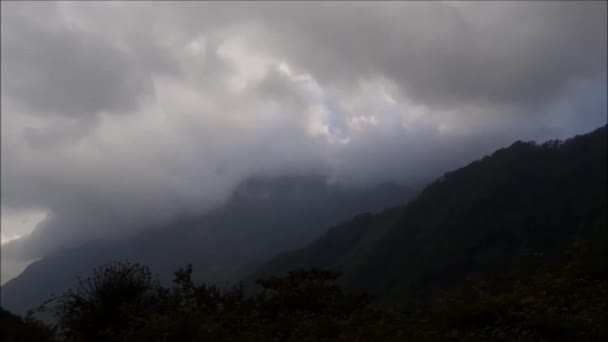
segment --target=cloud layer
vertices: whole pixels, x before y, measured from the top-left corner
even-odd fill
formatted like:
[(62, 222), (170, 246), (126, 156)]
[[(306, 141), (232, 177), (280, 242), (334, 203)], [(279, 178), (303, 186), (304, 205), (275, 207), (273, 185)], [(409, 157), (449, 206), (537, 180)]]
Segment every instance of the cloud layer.
[[(180, 215), (195, 214), (221, 204), (237, 184), (251, 175), (320, 172), (348, 184), (366, 185), (387, 181), (418, 184), (516, 139), (562, 138), (606, 124), (606, 2), (449, 2), (322, 3), (72, 2), (2, 2), (1, 41), (2, 158), (1, 162), (3, 240), (23, 236), (3, 245), (3, 260), (32, 260), (54, 250), (92, 239), (118, 236), (152, 224), (162, 224)], [(40, 224), (26, 228), (13, 223), (15, 218)]]

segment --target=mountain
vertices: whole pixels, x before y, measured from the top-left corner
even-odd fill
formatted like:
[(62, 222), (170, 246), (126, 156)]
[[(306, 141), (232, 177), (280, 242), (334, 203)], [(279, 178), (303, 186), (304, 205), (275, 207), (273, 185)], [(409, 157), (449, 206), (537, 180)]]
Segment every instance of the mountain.
[[(289, 177), (274, 179), (252, 179), (242, 184), (224, 207), (199, 217), (185, 218), (164, 229), (150, 230), (129, 238), (87, 245), (50, 255), (32, 264), (19, 276), (2, 286), (2, 306), (19, 314), (45, 300), (50, 293), (58, 294), (75, 285), (75, 275), (88, 273), (93, 266), (124, 258), (146, 264), (166, 283), (174, 270), (187, 263), (192, 263), (198, 280), (217, 283), (281, 274), (293, 269), (314, 267), (338, 269), (342, 274), (340, 283), (349, 291), (365, 291), (377, 296), (378, 303), (405, 309), (419, 309), (439, 294), (474, 279), (532, 273), (544, 265), (566, 260), (566, 253), (576, 241), (584, 240), (599, 244), (607, 244), (606, 160), (607, 152), (606, 126), (592, 132), (564, 141), (549, 141), (542, 144), (520, 141), (457, 170), (447, 173), (428, 186), (409, 204), (402, 206), (413, 194), (412, 190), (388, 184), (370, 189), (357, 190), (327, 183), (322, 177)], [(252, 269), (258, 269), (251, 276), (245, 277)]]
[(240, 184), (223, 207), (198, 217), (184, 218), (168, 226), (157, 229), (146, 229), (134, 236), (118, 240), (92, 243), (54, 253), (33, 263), (21, 274), (2, 286), (2, 307), (21, 314), (48, 299), (51, 294), (59, 294), (77, 284), (77, 275), (86, 275), (96, 266), (116, 260), (126, 259), (148, 265), (164, 284), (172, 280), (174, 270), (191, 262), (195, 270), (196, 280), (219, 284), (238, 281), (247, 273), (280, 252), (302, 247), (320, 235), (329, 227), (358, 213), (380, 210), (388, 206), (405, 203), (414, 196), (414, 190), (394, 184), (387, 184), (366, 188), (355, 188), (329, 183), (322, 176), (292, 176), (274, 178), (252, 178)]
[(529, 274), (545, 265), (565, 260), (567, 252), (576, 241), (589, 241), (596, 244), (608, 244), (606, 189), (607, 150), (606, 125), (590, 133), (562, 141), (548, 141), (542, 144), (518, 141), (462, 168), (447, 173), (428, 186), (412, 201), (404, 207), (389, 209), (379, 213), (362, 215), (336, 226), (304, 248), (281, 254), (260, 268), (249, 279), (282, 274), (289, 270), (314, 267), (336, 269), (342, 273), (341, 282), (344, 287), (355, 292), (365, 291), (377, 296), (378, 303), (413, 311), (424, 307), (439, 294), (473, 279)]

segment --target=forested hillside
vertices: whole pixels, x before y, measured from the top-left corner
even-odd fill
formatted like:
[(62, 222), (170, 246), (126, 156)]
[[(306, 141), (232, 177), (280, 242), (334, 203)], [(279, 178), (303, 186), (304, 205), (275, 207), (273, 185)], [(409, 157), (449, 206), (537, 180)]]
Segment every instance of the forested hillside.
[(606, 163), (607, 157), (606, 126), (587, 134), (564, 141), (549, 141), (542, 144), (520, 141), (455, 171), (447, 173), (423, 190), (419, 196), (404, 208), (388, 210), (382, 213), (362, 216), (334, 228), (306, 248), (280, 255), (259, 270), (254, 276), (281, 274), (293, 268), (314, 267), (333, 268), (343, 272), (342, 284), (350, 290), (371, 292), (379, 298), (379, 302), (404, 309), (414, 309), (427, 304), (436, 294), (469, 280), (511, 275), (528, 274), (543, 265), (563, 261), (567, 251), (575, 241), (606, 241)]
[[(176, 272), (173, 287), (160, 286), (146, 266), (127, 263), (111, 263), (97, 268), (76, 287), (41, 307), (25, 320), (2, 311), (0, 330), (3, 341), (21, 341), (42, 342), (55, 341), (102, 342), (137, 341), (224, 341), (228, 342), (297, 341), (367, 342), (394, 341), (600, 341), (608, 339), (608, 278), (606, 273), (608, 250), (605, 244), (577, 244), (569, 249), (568, 263), (551, 265), (528, 276), (521, 276), (508, 282), (500, 281), (471, 282), (436, 297), (426, 310), (417, 313), (393, 311), (371, 306), (369, 295), (345, 293), (335, 282), (340, 274), (330, 271), (314, 269), (293, 271), (282, 277), (272, 277), (256, 280), (262, 291), (248, 296), (241, 287), (222, 289), (212, 285), (192, 282), (192, 267), (182, 268)], [(39, 313), (54, 314), (55, 323), (48, 327), (35, 319)]]

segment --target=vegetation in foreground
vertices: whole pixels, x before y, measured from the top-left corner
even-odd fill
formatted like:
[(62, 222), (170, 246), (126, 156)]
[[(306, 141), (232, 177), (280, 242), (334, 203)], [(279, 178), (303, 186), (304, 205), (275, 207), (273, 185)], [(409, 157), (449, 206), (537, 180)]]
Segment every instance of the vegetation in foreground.
[[(214, 286), (193, 283), (191, 266), (178, 270), (172, 287), (161, 287), (144, 265), (118, 262), (95, 269), (90, 277), (80, 282), (80, 286), (30, 312), (26, 320), (2, 310), (0, 323), (3, 341), (392, 341), (597, 341), (608, 339), (608, 278), (606, 273), (608, 256), (605, 248), (577, 245), (573, 250), (570, 261), (563, 265), (545, 269), (527, 278), (472, 283), (442, 295), (429, 310), (412, 313), (390, 311), (374, 307), (369, 296), (346, 293), (334, 284), (339, 275), (332, 271), (314, 269), (294, 271), (283, 277), (272, 277), (257, 281), (262, 291), (248, 295), (241, 286), (223, 290)], [(54, 315), (55, 323), (49, 327), (32, 317), (46, 310)]]

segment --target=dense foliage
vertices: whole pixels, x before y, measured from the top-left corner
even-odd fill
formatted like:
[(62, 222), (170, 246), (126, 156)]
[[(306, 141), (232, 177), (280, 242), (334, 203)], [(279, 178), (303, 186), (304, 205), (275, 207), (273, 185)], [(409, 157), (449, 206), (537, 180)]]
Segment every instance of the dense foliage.
[(567, 263), (552, 265), (528, 277), (504, 279), (496, 278), (483, 282), (473, 282), (439, 296), (428, 310), (414, 315), (370, 307), (371, 297), (346, 293), (334, 283), (339, 273), (316, 269), (293, 271), (284, 277), (271, 277), (257, 281), (263, 291), (247, 296), (241, 287), (223, 289), (193, 282), (191, 265), (178, 270), (172, 287), (164, 287), (154, 280), (145, 266), (126, 262), (115, 263), (98, 268), (74, 290), (41, 307), (39, 312), (49, 307), (56, 317), (54, 327), (47, 327), (33, 319), (34, 310), (26, 320), (2, 310), (1, 328), (3, 341), (188, 341), (479, 341), (598, 341), (608, 339), (608, 248), (599, 244), (576, 244)]
[(39, 342), (49, 342), (54, 340), (53, 330), (36, 320), (30, 319), (24, 319), (21, 317), (13, 314), (4, 309), (0, 308), (0, 337), (3, 342), (20, 342), (24, 341)]
[(572, 251), (573, 255), (565, 265), (548, 267), (527, 278), (512, 277), (508, 279), (496, 278), (491, 281), (479, 282), (462, 287), (439, 299), (432, 313), (435, 331), (443, 331), (456, 340), (473, 341), (602, 341), (608, 340), (608, 249), (606, 244), (603, 246), (578, 246)]
[(383, 317), (388, 315), (368, 308), (369, 298), (364, 295), (345, 294), (334, 282), (338, 276), (336, 272), (315, 269), (290, 272), (287, 277), (273, 277), (257, 281), (264, 291), (248, 297), (240, 287), (225, 289), (192, 282), (192, 266), (177, 270), (173, 287), (166, 288), (153, 281), (146, 267), (126, 262), (120, 262), (97, 268), (88, 279), (82, 281), (77, 289), (69, 291), (57, 299), (56, 306), (48, 303), (36, 311), (44, 311), (48, 305), (56, 316), (55, 330), (60, 341), (362, 341), (376, 340), (389, 336), (383, 326)]

